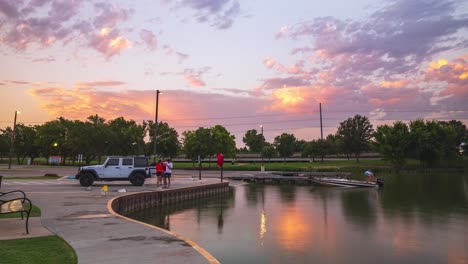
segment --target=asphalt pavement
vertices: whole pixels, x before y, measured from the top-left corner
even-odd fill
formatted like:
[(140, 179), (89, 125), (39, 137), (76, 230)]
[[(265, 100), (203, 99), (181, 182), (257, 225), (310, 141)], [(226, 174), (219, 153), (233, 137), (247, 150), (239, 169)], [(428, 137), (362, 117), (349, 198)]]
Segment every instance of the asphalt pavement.
[[(29, 199), (41, 209), (42, 214), (40, 218), (32, 218), (30, 224), (30, 235), (25, 234), (24, 221), (17, 219), (0, 219), (0, 240), (19, 238), (25, 238), (55, 234), (65, 239), (74, 249), (78, 257), (78, 263), (100, 264), (138, 263), (218, 263), (210, 254), (203, 254), (203, 250), (196, 250), (197, 246), (190, 246), (184, 239), (169, 232), (149, 225), (127, 220), (111, 213), (107, 208), (107, 204), (110, 199), (127, 193), (150, 191), (156, 191), (155, 179), (148, 179), (142, 187), (133, 186), (128, 182), (97, 182), (90, 188), (82, 187), (77, 180), (72, 180), (65, 177), (76, 174), (76, 169), (64, 167), (44, 167), (26, 167), (0, 168), (0, 175), (4, 175), (0, 191), (4, 192), (19, 189), (25, 191)], [(189, 171), (175, 170), (171, 189), (195, 186), (206, 185), (219, 182), (219, 171), (210, 171), (202, 174), (202, 180), (198, 180), (198, 171)], [(43, 180), (39, 178), (32, 180), (21, 180), (9, 179), (10, 177), (33, 176), (40, 176), (44, 174), (56, 174), (64, 178), (56, 180)], [(102, 185), (108, 185), (109, 191), (105, 196), (101, 192)], [(239, 172), (224, 172), (226, 177)], [(117, 192), (124, 189), (125, 193)]]

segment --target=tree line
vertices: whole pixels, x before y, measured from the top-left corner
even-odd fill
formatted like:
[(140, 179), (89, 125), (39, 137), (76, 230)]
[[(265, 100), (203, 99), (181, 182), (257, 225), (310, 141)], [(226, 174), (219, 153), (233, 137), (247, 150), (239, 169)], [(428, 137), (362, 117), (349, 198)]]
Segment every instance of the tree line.
[(435, 165), (443, 161), (455, 161), (459, 156), (459, 147), (468, 141), (467, 127), (460, 121), (431, 121), (419, 119), (408, 123), (398, 121), (390, 125), (380, 125), (375, 130), (366, 116), (356, 115), (341, 122), (335, 134), (330, 134), (326, 138), (309, 141), (297, 139), (294, 134), (284, 133), (274, 138), (273, 142), (267, 142), (263, 134), (254, 129), (248, 130), (242, 139), (245, 144), (244, 148), (236, 149), (235, 138), (225, 127), (218, 125), (208, 128), (201, 127), (195, 130), (184, 131), (180, 140), (177, 131), (164, 122), (155, 123), (149, 120), (139, 124), (132, 120), (126, 120), (122, 117), (110, 120), (95, 115), (87, 118), (86, 121), (70, 120), (61, 117), (41, 125), (29, 126), (18, 124), (14, 130), (10, 127), (0, 130), (0, 157), (8, 156), (11, 150), (18, 164), (24, 164), (26, 158), (30, 158), (32, 163), (37, 157), (43, 157), (48, 161), (49, 156), (61, 156), (63, 164), (77, 162), (78, 155), (82, 155), (85, 165), (97, 159), (100, 164), (103, 156), (114, 155), (137, 155), (154, 156), (154, 136), (156, 132), (156, 156), (171, 157), (183, 155), (194, 162), (199, 159), (211, 159), (218, 153), (222, 153), (227, 157), (235, 157), (237, 153), (259, 153), (262, 158), (269, 159), (276, 157), (287, 158), (296, 153), (314, 160), (329, 155), (343, 155), (355, 158), (358, 162), (362, 153), (368, 151), (376, 151), (397, 168), (404, 166), (407, 159), (412, 158), (419, 160), (422, 166)]

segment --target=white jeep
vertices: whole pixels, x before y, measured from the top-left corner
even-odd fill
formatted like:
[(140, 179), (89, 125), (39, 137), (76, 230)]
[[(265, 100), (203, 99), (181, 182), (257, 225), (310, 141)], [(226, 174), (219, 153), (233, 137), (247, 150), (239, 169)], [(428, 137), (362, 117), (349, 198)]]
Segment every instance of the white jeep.
[(85, 187), (92, 185), (95, 180), (106, 181), (116, 181), (129, 180), (134, 186), (142, 186), (144, 183), (146, 178), (150, 178), (150, 173), (148, 165), (148, 157), (108, 157), (103, 165), (87, 166), (81, 167), (75, 177), (75, 178), (79, 180), (81, 185)]

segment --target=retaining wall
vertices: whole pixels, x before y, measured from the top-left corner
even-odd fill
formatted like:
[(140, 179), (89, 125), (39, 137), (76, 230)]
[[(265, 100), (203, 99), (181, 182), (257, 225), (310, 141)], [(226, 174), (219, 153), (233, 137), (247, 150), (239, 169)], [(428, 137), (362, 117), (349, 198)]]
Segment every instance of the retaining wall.
[(127, 215), (132, 212), (162, 205), (167, 205), (198, 198), (213, 197), (226, 194), (229, 190), (229, 182), (224, 182), (222, 183), (217, 183), (206, 185), (196, 186), (174, 189), (170, 189), (159, 191), (146, 192), (130, 194), (115, 198), (112, 202), (111, 206), (114, 211), (122, 215)]

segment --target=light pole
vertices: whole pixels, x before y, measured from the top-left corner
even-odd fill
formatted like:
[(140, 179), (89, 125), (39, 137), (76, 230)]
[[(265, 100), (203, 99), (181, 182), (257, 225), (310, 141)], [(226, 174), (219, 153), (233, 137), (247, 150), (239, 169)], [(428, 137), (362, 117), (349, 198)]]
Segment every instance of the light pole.
[(153, 161), (156, 162), (156, 149), (157, 151), (156, 142), (157, 133), (158, 121), (158, 112), (159, 94), (162, 93), (158, 90), (156, 90), (156, 103), (155, 116), (155, 120), (154, 137), (154, 145), (153, 152), (154, 158), (153, 156)]
[(262, 138), (261, 137), (262, 142), (261, 147), (261, 170), (263, 173), (264, 169), (264, 163), (263, 156), (264, 140), (263, 129), (263, 125), (260, 125), (261, 130), (261, 134)]
[(17, 114), (19, 114), (19, 111), (15, 110), (14, 121), (14, 123), (11, 137), (10, 146), (9, 164), (8, 169), (11, 169), (11, 166), (14, 147), (15, 131), (16, 126)]

